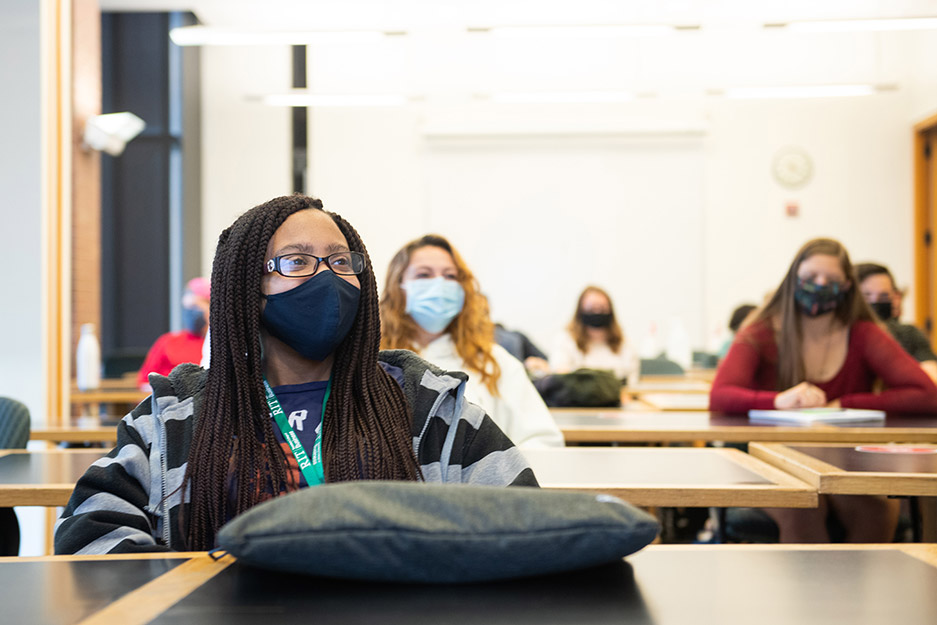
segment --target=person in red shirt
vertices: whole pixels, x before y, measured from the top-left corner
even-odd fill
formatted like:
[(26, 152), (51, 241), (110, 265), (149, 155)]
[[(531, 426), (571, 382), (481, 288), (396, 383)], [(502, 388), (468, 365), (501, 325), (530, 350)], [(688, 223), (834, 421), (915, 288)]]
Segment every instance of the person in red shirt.
[[(873, 409), (906, 414), (937, 414), (937, 389), (911, 356), (880, 326), (858, 290), (853, 268), (843, 244), (831, 239), (815, 239), (803, 245), (774, 295), (749, 325), (738, 333), (714, 380), (710, 395), (710, 411), (744, 413), (751, 409), (796, 409), (822, 406)], [(838, 496), (823, 497), (817, 510), (767, 510), (779, 525), (781, 542), (828, 542), (825, 518), (831, 508), (844, 526), (848, 542), (891, 541), (897, 519), (897, 502), (875, 497)], [(885, 387), (877, 391), (880, 381)]]
[(171, 332), (161, 335), (150, 348), (138, 374), (138, 388), (148, 392), (152, 391), (147, 378), (150, 372), (166, 375), (177, 365), (183, 363), (200, 363), (202, 356), (202, 349), (208, 325), (210, 293), (210, 284), (208, 278), (196, 277), (188, 282), (182, 299), (183, 309), (182, 321), (184, 329), (177, 332)]

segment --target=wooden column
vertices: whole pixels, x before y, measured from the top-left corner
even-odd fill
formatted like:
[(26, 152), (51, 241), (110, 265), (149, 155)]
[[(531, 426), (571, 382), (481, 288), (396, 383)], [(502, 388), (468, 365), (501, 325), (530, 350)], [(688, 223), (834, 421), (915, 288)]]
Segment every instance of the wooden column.
[(72, 0), (72, 90), (71, 94), (72, 114), (72, 207), (71, 322), (70, 361), (74, 378), (74, 358), (81, 324), (94, 323), (99, 339), (101, 328), (101, 153), (82, 146), (82, 136), (87, 118), (102, 112), (101, 14), (98, 0)]
[(69, 242), (66, 238), (69, 231), (70, 214), (68, 210), (69, 164), (70, 152), (66, 138), (71, 117), (67, 113), (70, 109), (69, 82), (70, 70), (70, 5), (67, 0), (51, 0), (42, 14), (43, 30), (41, 43), (45, 60), (42, 74), (45, 96), (45, 105), (43, 111), (43, 125), (46, 129), (43, 146), (43, 171), (44, 249), (45, 257), (43, 277), (46, 312), (44, 316), (47, 422), (52, 425), (60, 423), (68, 408), (67, 341), (68, 302), (65, 287)]

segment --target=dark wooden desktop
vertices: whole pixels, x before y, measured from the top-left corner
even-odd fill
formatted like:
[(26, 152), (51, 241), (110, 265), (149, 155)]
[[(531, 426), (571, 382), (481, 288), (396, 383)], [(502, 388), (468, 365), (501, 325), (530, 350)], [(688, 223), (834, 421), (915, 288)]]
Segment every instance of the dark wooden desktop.
[(464, 585), (418, 585), (356, 582), (270, 572), (241, 566), (229, 555), (216, 562), (204, 554), (22, 558), (0, 558), (0, 596), (4, 603), (4, 622), (26, 625), (53, 623), (64, 625), (140, 624), (231, 625), (262, 623), (266, 625), (375, 623), (418, 625), (448, 623), (495, 625), (589, 624), (720, 625), (828, 625), (835, 622), (852, 625), (933, 625), (937, 620), (937, 545), (799, 546), (746, 545), (742, 546), (651, 546), (619, 562), (592, 569), (542, 577)]

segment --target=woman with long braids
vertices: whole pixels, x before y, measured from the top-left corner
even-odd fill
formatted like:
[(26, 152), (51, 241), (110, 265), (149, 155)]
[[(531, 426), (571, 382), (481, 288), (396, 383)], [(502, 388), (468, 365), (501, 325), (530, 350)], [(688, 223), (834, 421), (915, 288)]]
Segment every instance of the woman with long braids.
[[(55, 531), (55, 553), (93, 553), (213, 548), (217, 530), (228, 520), (264, 500), (308, 485), (351, 480), (399, 480), (507, 485), (537, 485), (532, 472), (512, 443), (480, 408), (461, 400), (465, 374), (443, 372), (407, 351), (378, 352), (380, 329), (376, 284), (367, 251), (353, 227), (336, 214), (325, 212), (319, 200), (297, 195), (277, 198), (248, 211), (220, 235), (213, 266), (211, 366), (207, 371), (193, 365), (180, 365), (167, 377), (151, 375), (152, 394), (120, 422), (116, 449), (90, 467), (79, 481)], [(472, 470), (481, 461), (485, 471)], [(454, 444), (443, 446), (451, 434)]]
[(470, 376), (466, 389), (466, 398), (482, 407), (515, 444), (521, 447), (562, 447), (564, 440), (546, 405), (529, 379), (523, 364), (495, 342), (494, 327), (488, 316), (488, 304), (467, 264), (448, 240), (438, 235), (426, 235), (403, 246), (391, 260), (380, 302), (383, 348), (414, 350), (427, 360), (441, 367), (467, 371)]
[[(875, 409), (898, 413), (934, 413), (937, 409), (937, 389), (920, 367), (874, 320), (873, 314), (859, 292), (854, 270), (845, 248), (838, 241), (823, 238), (811, 240), (799, 250), (775, 294), (750, 324), (738, 333), (716, 375), (710, 393), (710, 410), (747, 413), (749, 409), (791, 409), (825, 407)], [(816, 510), (774, 509), (768, 511), (779, 525), (781, 542), (829, 542), (826, 518), (831, 510), (843, 526), (847, 542), (891, 542), (898, 516), (897, 501), (878, 496), (822, 496)], [(877, 379), (884, 383), (884, 390), (877, 390)]]

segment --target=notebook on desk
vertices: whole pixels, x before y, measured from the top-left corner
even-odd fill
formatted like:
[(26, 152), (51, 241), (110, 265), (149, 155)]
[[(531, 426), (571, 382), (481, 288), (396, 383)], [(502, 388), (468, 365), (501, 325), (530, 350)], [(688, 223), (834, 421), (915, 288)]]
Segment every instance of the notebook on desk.
[(749, 410), (749, 420), (754, 423), (766, 423), (796, 425), (831, 424), (884, 423), (885, 411), (873, 410), (833, 408), (809, 408), (807, 409), (785, 410)]

